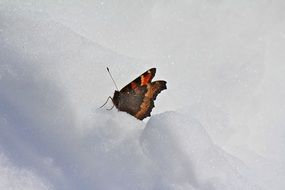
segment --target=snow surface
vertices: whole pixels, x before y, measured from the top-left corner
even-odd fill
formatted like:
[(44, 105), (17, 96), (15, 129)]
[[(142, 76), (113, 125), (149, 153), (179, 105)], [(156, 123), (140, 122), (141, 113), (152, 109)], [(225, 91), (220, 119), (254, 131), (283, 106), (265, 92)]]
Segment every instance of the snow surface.
[[(178, 1), (170, 0), (72, 1), (0, 0), (0, 190), (39, 190), (43, 189), (60, 190), (96, 189), (117, 190), (121, 189), (158, 190), (283, 190), (285, 186), (285, 98), (285, 63), (285, 3), (281, 0), (182, 0)], [(97, 109), (115, 89), (106, 71), (108, 65), (119, 87), (122, 87), (150, 67), (157, 67), (157, 74), (155, 78), (167, 80), (168, 89), (159, 95), (150, 119), (140, 121), (125, 113), (114, 110)]]

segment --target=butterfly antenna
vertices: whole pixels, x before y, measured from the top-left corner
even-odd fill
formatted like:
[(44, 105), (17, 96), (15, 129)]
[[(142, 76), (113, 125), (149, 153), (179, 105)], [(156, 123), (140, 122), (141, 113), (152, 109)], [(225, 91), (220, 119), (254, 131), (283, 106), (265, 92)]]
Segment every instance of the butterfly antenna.
[(107, 66), (107, 70), (115, 86), (118, 91), (119, 91), (117, 86), (110, 72), (108, 67)]

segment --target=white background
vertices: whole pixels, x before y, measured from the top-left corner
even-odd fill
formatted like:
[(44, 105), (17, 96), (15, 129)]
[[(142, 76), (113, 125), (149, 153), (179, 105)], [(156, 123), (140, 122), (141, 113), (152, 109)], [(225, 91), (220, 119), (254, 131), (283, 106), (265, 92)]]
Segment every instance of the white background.
[[(196, 190), (261, 189), (282, 190), (285, 186), (285, 117), (285, 86), (285, 53), (285, 2), (280, 0), (179, 0), (132, 0), (80, 1), (76, 0), (46, 1), (10, 1), (1, 0), (0, 5), (0, 189), (36, 189), (56, 189), (60, 190), (87, 189), (175, 189)], [(98, 109), (104, 102), (108, 96), (112, 96), (115, 89), (105, 67), (109, 67), (120, 89), (150, 67), (157, 67), (156, 79), (166, 80), (168, 89), (159, 94), (151, 118), (140, 121), (125, 113), (112, 110)], [(109, 102), (108, 107), (113, 105)]]

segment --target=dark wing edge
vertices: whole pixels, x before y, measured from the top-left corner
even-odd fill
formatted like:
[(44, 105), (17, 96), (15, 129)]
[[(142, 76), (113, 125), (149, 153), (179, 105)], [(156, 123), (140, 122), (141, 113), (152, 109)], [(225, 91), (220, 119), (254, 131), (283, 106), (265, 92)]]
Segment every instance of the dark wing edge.
[(164, 90), (167, 89), (166, 84), (168, 82), (160, 80), (159, 81), (155, 81), (149, 84), (147, 84), (147, 91), (143, 100), (142, 104), (140, 105), (140, 109), (135, 115), (135, 117), (141, 120), (142, 120), (147, 117), (151, 115), (150, 114), (154, 106), (154, 101), (159, 93)]
[(144, 85), (146, 85), (146, 84), (151, 82), (151, 81), (155, 75), (156, 71), (156, 68), (152, 68), (148, 70), (135, 79), (120, 90), (122, 92), (128, 92), (136, 88), (137, 87)]

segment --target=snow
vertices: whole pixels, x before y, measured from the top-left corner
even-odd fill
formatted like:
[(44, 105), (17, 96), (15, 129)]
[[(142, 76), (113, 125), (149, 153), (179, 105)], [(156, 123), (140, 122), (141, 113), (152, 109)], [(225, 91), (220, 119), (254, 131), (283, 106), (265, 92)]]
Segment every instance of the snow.
[[(280, 0), (238, 1), (229, 0), (177, 1), (136, 1), (132, 0), (116, 1), (58, 1), (50, 0), (42, 2), (32, 0), (20, 1), (10, 1), (2, 0), (0, 4), (0, 182), (0, 189), (35, 190), (119, 189), (224, 190), (259, 190), (264, 189), (283, 190), (285, 186), (285, 132), (284, 125), (285, 102), (284, 71), (285, 25), (284, 2)], [(110, 68), (119, 88), (125, 85), (144, 71), (152, 67), (158, 68), (154, 79), (166, 80), (168, 89), (159, 94), (151, 117), (142, 121), (115, 109), (109, 111), (99, 108), (109, 96), (113, 95), (115, 88), (105, 68)], [(109, 101), (106, 108), (113, 106)]]

